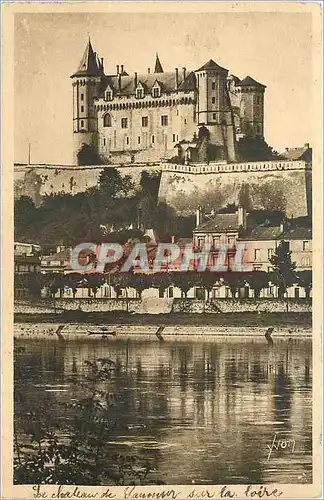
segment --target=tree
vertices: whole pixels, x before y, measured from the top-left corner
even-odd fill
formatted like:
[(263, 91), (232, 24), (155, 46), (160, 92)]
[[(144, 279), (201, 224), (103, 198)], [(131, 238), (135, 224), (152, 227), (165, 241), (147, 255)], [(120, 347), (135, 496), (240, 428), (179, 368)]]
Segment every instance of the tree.
[(297, 280), (298, 285), (304, 288), (305, 292), (306, 298), (310, 298), (310, 294), (312, 287), (312, 271), (310, 270), (302, 270), (304, 271), (299, 271), (297, 274)]
[[(289, 251), (289, 243), (281, 240), (273, 255), (269, 260), (273, 267), (272, 280), (278, 287), (279, 291), (279, 296), (282, 297), (286, 294), (288, 288), (297, 282), (297, 276), (295, 271), (296, 263), (291, 261), (291, 251)], [(287, 303), (287, 311), (288, 309), (288, 301)]]
[(152, 275), (149, 275), (141, 273), (135, 273), (131, 275), (130, 276), (130, 287), (134, 288), (138, 293), (140, 298), (142, 298), (142, 294), (144, 290), (149, 289), (152, 285), (153, 278)]
[(169, 288), (172, 283), (171, 277), (169, 272), (164, 272), (166, 273), (157, 274), (153, 275), (152, 280), (152, 287), (154, 288), (158, 288), (159, 290), (159, 296), (162, 297), (164, 296), (165, 290)]
[(266, 142), (262, 137), (256, 136), (258, 137), (245, 137), (240, 139), (237, 144), (237, 151), (240, 161), (267, 161), (280, 158), (280, 155), (270, 146)]
[(130, 175), (122, 176), (119, 171), (115, 168), (111, 167), (105, 167), (101, 172), (99, 178), (99, 191), (103, 194), (110, 199), (114, 199), (123, 196), (128, 196), (130, 192), (134, 189), (134, 183)]
[(247, 274), (245, 278), (247, 283), (252, 290), (254, 290), (254, 298), (259, 298), (261, 290), (268, 287), (270, 279), (269, 274), (263, 271), (251, 271), (253, 272)]
[(200, 283), (200, 277), (198, 273), (191, 271), (189, 272), (172, 272), (170, 275), (173, 286), (174, 286), (180, 289), (186, 298), (189, 291), (189, 290), (195, 286)]
[(98, 154), (94, 146), (86, 143), (82, 143), (81, 147), (77, 154), (78, 164), (79, 165), (99, 165), (103, 163), (102, 158)]
[(233, 300), (235, 297), (237, 292), (240, 288), (245, 286), (246, 281), (245, 280), (245, 276), (241, 273), (227, 272), (222, 275), (222, 280), (224, 284), (230, 288), (231, 293)]
[(209, 301), (211, 291), (213, 288), (215, 284), (220, 278), (219, 274), (218, 274), (214, 272), (206, 271), (208, 272), (203, 272), (198, 274), (197, 278), (199, 279), (200, 283), (199, 283), (202, 288), (207, 291), (207, 297)]

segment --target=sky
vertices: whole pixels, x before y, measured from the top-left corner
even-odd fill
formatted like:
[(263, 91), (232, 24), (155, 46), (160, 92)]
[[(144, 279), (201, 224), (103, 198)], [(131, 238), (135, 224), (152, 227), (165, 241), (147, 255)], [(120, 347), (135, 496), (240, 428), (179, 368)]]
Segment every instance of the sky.
[(28, 162), (28, 143), (31, 147), (31, 163), (49, 163), (72, 164), (72, 81), (70, 77), (77, 68), (90, 34), (93, 49), (104, 59), (105, 73), (116, 73), (116, 64), (123, 64), (128, 74), (146, 72), (148, 67), (153, 68), (157, 51), (165, 71), (172, 71), (175, 67), (195, 70), (211, 58), (237, 76), (242, 78), (248, 75), (267, 86), (265, 97), (265, 140), (278, 151), (312, 142), (312, 19), (309, 13), (260, 12), (168, 13), (24, 13), (15, 15), (15, 76), (14, 85), (15, 125), (15, 162)]

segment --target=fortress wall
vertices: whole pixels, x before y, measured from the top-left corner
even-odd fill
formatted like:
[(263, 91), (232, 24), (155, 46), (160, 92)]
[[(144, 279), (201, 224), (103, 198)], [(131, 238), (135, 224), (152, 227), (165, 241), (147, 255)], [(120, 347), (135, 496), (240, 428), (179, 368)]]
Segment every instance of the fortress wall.
[[(285, 161), (278, 162), (259, 162), (226, 164), (220, 163), (185, 165), (166, 163), (140, 163), (124, 165), (110, 165), (119, 170), (122, 175), (130, 175), (137, 185), (143, 170), (158, 171), (162, 169), (162, 173), (159, 194), (159, 199), (176, 207), (180, 197), (196, 197), (197, 192), (203, 193), (213, 189), (223, 194), (222, 207), (228, 203), (238, 203), (239, 196), (242, 185), (249, 186), (253, 208), (265, 208), (260, 201), (260, 195), (257, 200), (254, 191), (266, 186), (265, 195), (272, 190), (272, 198), (283, 196), (286, 200), (286, 212), (288, 217), (294, 217), (306, 215), (311, 213), (311, 190), (312, 184), (311, 169), (309, 165), (302, 161), (289, 162)], [(14, 176), (15, 198), (23, 195), (30, 196), (38, 206), (45, 195), (68, 193), (72, 195), (86, 190), (97, 185), (100, 173), (105, 166), (90, 166), (41, 165), (15, 165)]]
[[(288, 217), (304, 216), (309, 213), (311, 201), (311, 171), (309, 166), (302, 161), (294, 162), (285, 162), (261, 162), (234, 164), (184, 165), (163, 164), (159, 195), (159, 199), (164, 201), (176, 208), (180, 197), (191, 199), (191, 206), (193, 196), (198, 200), (199, 196), (208, 191), (217, 190), (224, 195), (223, 206), (229, 203), (238, 203), (240, 192), (243, 185), (248, 185), (253, 208), (266, 208), (267, 200), (260, 200), (260, 187), (265, 186), (264, 194), (269, 192), (273, 201), (280, 197), (284, 197), (286, 201), (286, 213)], [(259, 192), (258, 198), (253, 193)]]
[[(38, 206), (43, 196), (55, 194), (69, 194), (73, 195), (85, 191), (90, 188), (97, 186), (100, 174), (104, 166), (88, 166), (83, 167), (60, 165), (15, 165), (14, 176), (14, 185), (15, 197), (17, 198), (23, 195), (31, 197)], [(137, 185), (138, 184), (143, 170), (160, 170), (160, 165), (156, 164), (149, 165), (143, 164), (128, 166), (113, 165), (114, 168), (118, 168), (122, 175), (130, 175)]]

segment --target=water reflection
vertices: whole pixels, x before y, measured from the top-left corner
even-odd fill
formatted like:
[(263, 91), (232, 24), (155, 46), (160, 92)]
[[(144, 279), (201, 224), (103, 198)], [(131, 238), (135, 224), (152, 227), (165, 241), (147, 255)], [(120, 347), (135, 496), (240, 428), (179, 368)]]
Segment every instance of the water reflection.
[[(167, 341), (160, 344), (156, 340), (128, 339), (87, 339), (63, 343), (56, 341), (17, 341), (17, 345), (25, 347), (25, 351), (17, 356), (15, 366), (15, 379), (24, 383), (24, 399), (19, 401), (19, 411), (29, 411), (41, 401), (51, 408), (52, 414), (60, 418), (60, 404), (82, 395), (82, 383), (85, 372), (84, 361), (110, 357), (117, 365), (107, 390), (116, 396), (116, 417), (119, 424), (111, 438), (111, 446), (116, 452), (133, 451), (155, 459), (157, 477), (169, 484), (208, 483), (222, 483), (299, 482), (301, 476), (311, 482), (311, 425), (312, 421), (311, 348), (311, 340), (278, 341), (270, 348), (264, 340), (240, 340), (215, 338), (207, 341)], [(271, 444), (275, 433), (296, 439), (295, 453), (284, 450), (273, 451), (269, 461), (267, 445)]]

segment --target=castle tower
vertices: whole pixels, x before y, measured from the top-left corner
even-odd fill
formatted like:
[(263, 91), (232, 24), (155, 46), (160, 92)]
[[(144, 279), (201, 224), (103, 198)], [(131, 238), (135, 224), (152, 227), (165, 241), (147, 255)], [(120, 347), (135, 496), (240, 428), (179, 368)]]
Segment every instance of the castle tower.
[(210, 136), (210, 144), (214, 151), (212, 159), (221, 159), (231, 161), (235, 161), (236, 157), (235, 152), (235, 138), (234, 119), (227, 87), (227, 80), (228, 70), (218, 65), (212, 59), (196, 71), (198, 94), (197, 107), (197, 122), (199, 126), (203, 125), (208, 129)]
[(241, 122), (240, 127), (243, 134), (250, 137), (264, 137), (264, 95), (266, 86), (261, 84), (249, 76), (240, 81), (236, 86), (240, 95), (240, 118)]
[(98, 55), (94, 52), (89, 38), (86, 48), (77, 70), (71, 77), (73, 82), (73, 152), (73, 163), (78, 164), (77, 154), (83, 143), (93, 146), (97, 152), (98, 144), (98, 134), (97, 115), (94, 106), (94, 100), (98, 95), (101, 82), (104, 75), (103, 60), (99, 60)]

